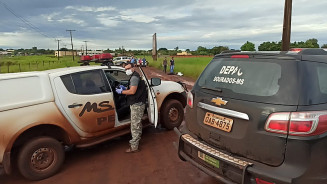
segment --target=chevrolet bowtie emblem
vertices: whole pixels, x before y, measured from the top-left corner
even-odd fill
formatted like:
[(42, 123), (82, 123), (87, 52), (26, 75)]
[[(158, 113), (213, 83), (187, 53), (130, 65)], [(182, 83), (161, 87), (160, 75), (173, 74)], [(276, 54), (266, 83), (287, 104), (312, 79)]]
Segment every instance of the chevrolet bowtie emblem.
[(210, 101), (213, 102), (217, 105), (219, 106), (224, 105), (226, 105), (228, 101), (222, 100), (222, 98), (220, 98), (216, 97), (218, 98), (214, 98)]

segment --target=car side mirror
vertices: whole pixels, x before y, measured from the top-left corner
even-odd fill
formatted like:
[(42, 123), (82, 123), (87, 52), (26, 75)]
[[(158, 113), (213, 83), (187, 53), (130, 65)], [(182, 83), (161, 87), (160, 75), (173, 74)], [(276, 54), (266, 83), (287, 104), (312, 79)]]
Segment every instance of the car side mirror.
[(151, 86), (157, 86), (161, 84), (161, 79), (159, 78), (151, 78)]

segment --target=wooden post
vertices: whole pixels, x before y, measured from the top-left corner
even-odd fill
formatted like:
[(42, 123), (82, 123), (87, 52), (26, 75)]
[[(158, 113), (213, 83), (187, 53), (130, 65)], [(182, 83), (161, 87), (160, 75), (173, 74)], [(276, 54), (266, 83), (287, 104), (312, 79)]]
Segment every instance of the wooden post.
[(288, 51), (290, 48), (290, 43), (291, 29), (291, 25), (292, 7), (292, 0), (285, 0), (284, 15), (283, 31), (282, 40), (282, 51)]

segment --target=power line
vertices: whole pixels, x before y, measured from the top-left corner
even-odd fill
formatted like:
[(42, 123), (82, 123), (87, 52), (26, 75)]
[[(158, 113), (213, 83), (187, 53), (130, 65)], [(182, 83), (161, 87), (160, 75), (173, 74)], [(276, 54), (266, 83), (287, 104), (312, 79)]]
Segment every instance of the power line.
[(73, 46), (72, 35), (72, 31), (77, 31), (75, 30), (65, 30), (70, 32), (71, 41), (72, 49), (73, 60), (74, 62), (74, 53)]
[(55, 37), (51, 36), (49, 36), (41, 31), (41, 29), (40, 29), (32, 24), (32, 23), (27, 20), (21, 16), (16, 13), (15, 12), (14, 10), (10, 8), (7, 4), (1, 1), (0, 0), (0, 4), (2, 4), (5, 9), (6, 9), (17, 18), (21, 20), (21, 21), (27, 25), (33, 30), (42, 35), (48, 38), (53, 39), (53, 38), (56, 39)]
[(82, 41), (85, 42), (86, 48), (86, 54), (84, 55), (87, 55), (87, 42), (89, 41)]

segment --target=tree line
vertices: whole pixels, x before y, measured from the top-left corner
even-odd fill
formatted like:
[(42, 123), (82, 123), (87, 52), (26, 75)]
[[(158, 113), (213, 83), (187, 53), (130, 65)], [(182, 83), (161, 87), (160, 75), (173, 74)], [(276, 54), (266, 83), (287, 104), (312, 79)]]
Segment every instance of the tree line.
[[(318, 40), (314, 38), (310, 38), (312, 39), (309, 39), (304, 42), (303, 41), (290, 43), (290, 48), (323, 48), (327, 48), (327, 44), (324, 44), (320, 47), (319, 47)], [(280, 51), (281, 49), (282, 41), (278, 41), (280, 42), (265, 42), (261, 43), (258, 47), (258, 51)], [(241, 46), (241, 50), (244, 51), (256, 51), (255, 44), (251, 42), (247, 41), (246, 43)]]
[[(230, 50), (228, 46), (214, 46), (212, 49), (201, 46), (198, 46), (196, 50), (185, 49), (185, 51), (193, 55), (215, 55), (220, 53), (226, 50)], [(109, 49), (103, 50), (104, 53), (115, 53), (115, 55), (151, 55), (153, 50), (127, 50), (122, 47), (115, 50)], [(291, 49), (292, 48), (327, 48), (327, 44), (324, 44), (320, 47), (319, 47), (318, 40), (314, 38), (312, 38), (305, 41), (294, 42), (290, 44)], [(33, 55), (54, 54), (55, 50), (43, 49), (37, 49), (37, 47), (32, 47), (32, 49), (18, 49), (14, 51), (14, 55)], [(281, 49), (282, 41), (276, 42), (272, 41), (272, 42), (269, 41), (261, 43), (258, 47), (258, 51), (280, 51)], [(183, 51), (177, 46), (173, 49), (161, 48), (158, 49), (158, 55), (170, 55), (172, 56)], [(255, 44), (249, 41), (245, 42), (240, 48), (240, 50), (245, 51), (256, 51)], [(67, 48), (60, 48), (61, 51), (68, 50)], [(1, 47), (0, 51), (4, 51)]]

